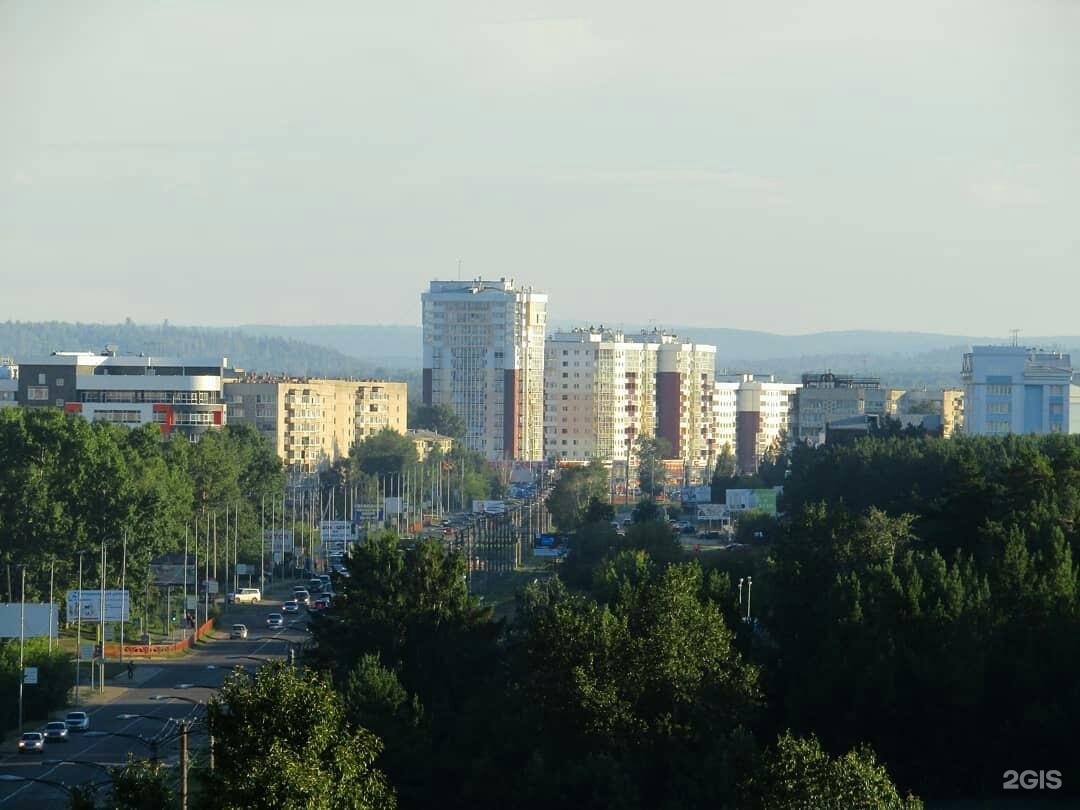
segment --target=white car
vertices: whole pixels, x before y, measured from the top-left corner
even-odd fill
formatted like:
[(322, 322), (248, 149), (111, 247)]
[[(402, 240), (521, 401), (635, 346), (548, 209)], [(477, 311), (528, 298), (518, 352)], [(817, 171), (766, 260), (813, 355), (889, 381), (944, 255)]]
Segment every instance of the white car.
[(230, 639), (247, 639), (248, 635), (248, 628), (243, 624), (235, 624), (231, 626), (230, 635)]
[(284, 628), (284, 620), (282, 615), (278, 613), (272, 613), (267, 616), (266, 623), (268, 629), (280, 629)]
[(28, 732), (23, 734), (18, 741), (18, 750), (20, 754), (27, 753), (35, 753), (44, 754), (45, 742), (43, 734), (39, 732)]
[(234, 595), (234, 603), (241, 604), (247, 603), (254, 604), (261, 601), (261, 591), (256, 588), (242, 588)]
[(71, 731), (86, 731), (90, 729), (90, 717), (86, 712), (80, 711), (73, 711), (66, 714), (64, 721), (67, 727)]

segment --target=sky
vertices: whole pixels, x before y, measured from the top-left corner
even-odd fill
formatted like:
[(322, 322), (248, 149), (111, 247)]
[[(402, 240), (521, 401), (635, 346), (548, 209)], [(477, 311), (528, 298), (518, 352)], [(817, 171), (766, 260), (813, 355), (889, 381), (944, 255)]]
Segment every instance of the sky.
[(193, 324), (420, 323), (420, 294), (433, 278), (508, 278), (549, 294), (549, 317), (591, 323), (654, 323), (740, 328), (791, 334), (854, 328), (976, 334), (1080, 334), (1080, 3), (1070, 0), (666, 0), (494, 0), (365, 2), (361, 0), (94, 0), (0, 0), (0, 319)]

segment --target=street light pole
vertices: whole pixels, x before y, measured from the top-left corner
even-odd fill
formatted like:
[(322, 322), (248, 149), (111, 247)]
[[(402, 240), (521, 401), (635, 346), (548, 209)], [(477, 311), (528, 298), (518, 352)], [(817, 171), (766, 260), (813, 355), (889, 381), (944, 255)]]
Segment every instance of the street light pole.
[(750, 599), (752, 583), (752, 578), (747, 576), (747, 599), (746, 606), (747, 608), (746, 619), (748, 623), (750, 620)]
[(21, 584), (20, 623), (20, 640), (18, 713), (19, 731), (21, 734), (23, 721), (23, 705), (25, 676), (24, 657), (25, 633), (25, 591), (26, 567), (23, 563), (20, 567), (22, 569)]
[(51, 655), (55, 639), (56, 625), (58, 621), (57, 612), (55, 607), (54, 596), (55, 556), (51, 557), (50, 578), (50, 594), (49, 599), (50, 609), (49, 650)]
[(188, 724), (186, 720), (180, 720), (180, 804), (181, 810), (188, 810), (188, 776), (189, 764), (188, 741)]
[(81, 629), (82, 601), (83, 597), (82, 590), (83, 558), (86, 550), (80, 550), (76, 552), (79, 557), (78, 591), (75, 602), (77, 618), (77, 636), (75, 694), (75, 705), (79, 705), (81, 672), (81, 655), (82, 651), (81, 642)]

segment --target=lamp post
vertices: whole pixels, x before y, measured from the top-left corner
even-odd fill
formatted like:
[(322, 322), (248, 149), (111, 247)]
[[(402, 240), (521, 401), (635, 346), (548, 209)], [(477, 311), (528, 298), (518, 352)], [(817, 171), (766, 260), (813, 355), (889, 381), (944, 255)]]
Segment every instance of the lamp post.
[(747, 583), (746, 620), (749, 624), (750, 618), (750, 602), (752, 582), (752, 577), (746, 577)]
[(79, 705), (80, 693), (81, 669), (81, 655), (82, 651), (81, 642), (82, 591), (83, 556), (86, 550), (80, 550), (76, 552), (79, 558), (79, 568), (77, 597), (75, 601), (75, 605), (77, 617), (77, 637), (76, 660), (75, 697), (75, 705)]
[(21, 734), (23, 722), (23, 708), (25, 673), (24, 658), (25, 636), (25, 591), (26, 569), (25, 564), (21, 564), (21, 591), (20, 614), (20, 640), (19, 663), (18, 726)]
[(743, 588), (744, 578), (740, 578), (738, 581), (739, 595), (738, 600), (739, 598), (739, 602), (740, 608), (743, 603), (742, 592)]

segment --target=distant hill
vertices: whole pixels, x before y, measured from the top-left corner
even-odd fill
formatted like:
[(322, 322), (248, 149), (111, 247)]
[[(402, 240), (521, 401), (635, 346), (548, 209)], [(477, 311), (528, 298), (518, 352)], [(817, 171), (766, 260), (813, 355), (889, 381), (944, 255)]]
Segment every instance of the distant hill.
[(57, 322), (8, 322), (0, 324), (0, 355), (14, 358), (17, 362), (48, 355), (55, 351), (100, 351), (107, 345), (115, 345), (121, 353), (139, 353), (207, 359), (228, 358), (230, 365), (247, 370), (303, 376), (368, 377), (390, 377), (392, 370), (370, 361), (348, 355), (334, 349), (297, 340), (251, 334), (235, 329), (173, 326), (167, 323), (154, 326), (139, 325), (130, 321), (120, 324), (92, 324)]
[(420, 327), (397, 325), (332, 325), (318, 326), (243, 325), (236, 328), (245, 334), (276, 337), (329, 347), (345, 355), (365, 360), (380, 366), (391, 368), (420, 368), (421, 361), (422, 332)]

